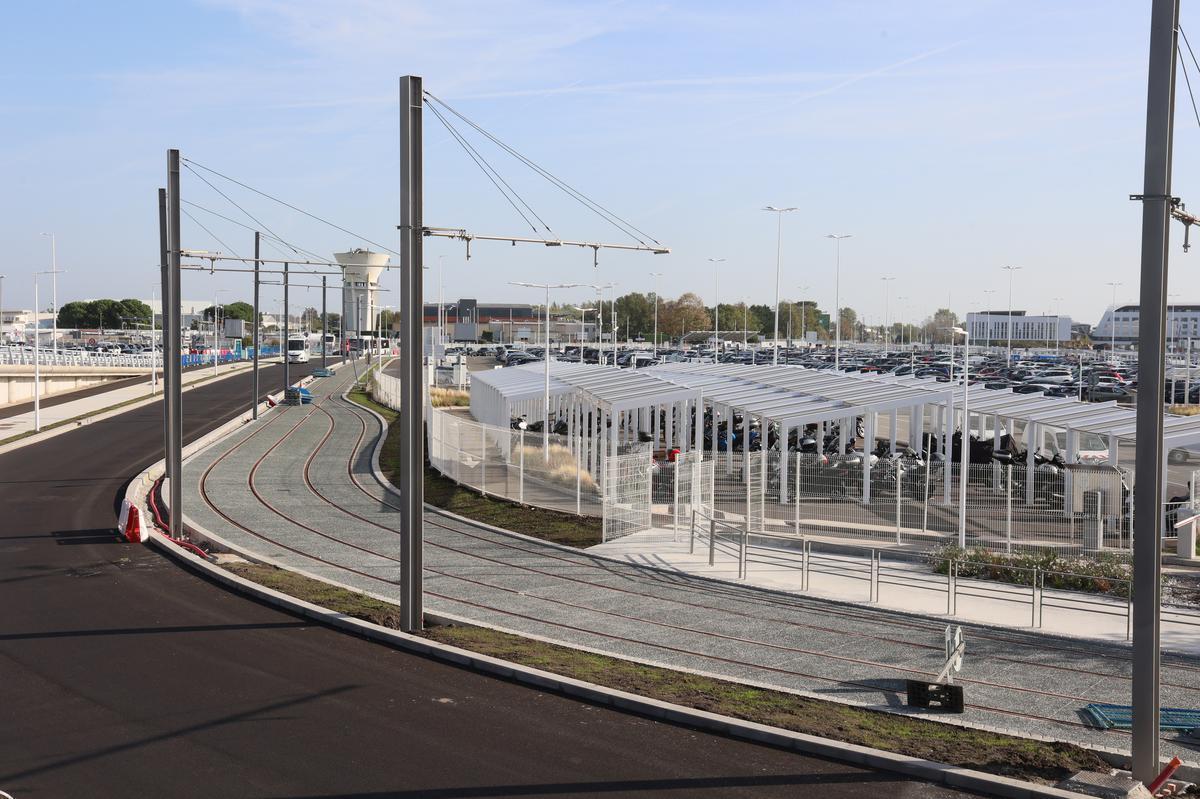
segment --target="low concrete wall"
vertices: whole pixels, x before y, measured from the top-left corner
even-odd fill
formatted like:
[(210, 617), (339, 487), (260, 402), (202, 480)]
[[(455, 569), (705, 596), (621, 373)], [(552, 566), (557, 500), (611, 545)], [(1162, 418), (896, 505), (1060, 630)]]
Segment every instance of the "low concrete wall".
[[(149, 382), (149, 369), (135, 369), (120, 367), (90, 367), (42, 366), (40, 378), (41, 398), (57, 395), (109, 382), (142, 375)], [(34, 388), (34, 366), (7, 366), (0, 370), (0, 406), (32, 401)]]

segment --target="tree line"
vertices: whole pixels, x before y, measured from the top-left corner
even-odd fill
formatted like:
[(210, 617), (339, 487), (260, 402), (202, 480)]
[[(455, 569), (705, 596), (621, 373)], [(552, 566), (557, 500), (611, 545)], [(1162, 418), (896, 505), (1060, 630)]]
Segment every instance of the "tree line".
[[(676, 298), (661, 297), (658, 304), (658, 332), (660, 341), (676, 340), (691, 333), (713, 332), (718, 324), (723, 338), (736, 341), (744, 335), (749, 343), (773, 336), (775, 324), (774, 307), (768, 304), (721, 303), (718, 308), (708, 307), (696, 293), (688, 292)], [(919, 324), (896, 322), (886, 326), (863, 324), (854, 308), (846, 306), (841, 309), (841, 339), (846, 342), (887, 340), (891, 341), (945, 343), (951, 341), (949, 329), (959, 324), (958, 315), (943, 307)], [(605, 331), (611, 328), (614, 307), (619, 338), (653, 339), (655, 302), (653, 293), (630, 292), (611, 301), (589, 301), (578, 306), (589, 310), (585, 312), (589, 322), (594, 322), (596, 309), (603, 310)], [(814, 300), (784, 300), (779, 305), (779, 334), (781, 339), (799, 339), (806, 333), (815, 333), (819, 341), (834, 340), (837, 315), (821, 308)], [(562, 317), (580, 317), (573, 304), (552, 304), (551, 312)]]

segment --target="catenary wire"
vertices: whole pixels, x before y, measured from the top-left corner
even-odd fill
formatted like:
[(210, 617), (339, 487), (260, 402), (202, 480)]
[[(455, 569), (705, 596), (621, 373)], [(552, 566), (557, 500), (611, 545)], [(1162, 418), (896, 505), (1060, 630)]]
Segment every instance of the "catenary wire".
[(539, 230), (515, 202), (513, 197), (529, 210), (532, 215), (542, 221), (540, 217), (528, 205), (480, 153), (468, 143), (459, 131), (453, 127), (437, 109), (436, 106), (430, 105), (430, 109), (450, 134), (502, 195), (537, 236)]
[(642, 244), (647, 244), (642, 237), (660, 245), (659, 241), (601, 205), (505, 143), (438, 97), (425, 90), (427, 97), (457, 117), (540, 175), (630, 237)]
[(398, 256), (401, 256), (399, 252), (314, 214), (247, 184), (188, 158), (182, 158), (184, 162), (214, 175), (315, 220), (371, 245)]

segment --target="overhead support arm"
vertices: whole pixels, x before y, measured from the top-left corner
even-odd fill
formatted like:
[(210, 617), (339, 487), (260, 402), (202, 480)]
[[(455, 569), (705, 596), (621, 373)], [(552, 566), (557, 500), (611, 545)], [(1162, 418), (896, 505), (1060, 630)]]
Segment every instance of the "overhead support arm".
[(451, 228), (423, 227), (422, 232), (424, 236), (463, 240), (466, 244), (468, 261), (471, 256), (471, 242), (475, 240), (509, 242), (514, 246), (519, 243), (539, 244), (549, 247), (565, 246), (570, 247), (591, 248), (593, 252), (593, 266), (598, 266), (598, 252), (603, 249), (649, 252), (656, 255), (667, 254), (671, 252), (670, 248), (644, 245), (603, 243), (516, 236), (476, 234), (463, 229)]

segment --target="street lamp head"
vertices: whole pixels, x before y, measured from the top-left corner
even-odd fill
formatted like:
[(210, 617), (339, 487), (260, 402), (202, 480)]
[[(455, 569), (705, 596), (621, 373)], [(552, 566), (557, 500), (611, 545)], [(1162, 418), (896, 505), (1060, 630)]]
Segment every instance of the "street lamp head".
[(769, 205), (762, 208), (762, 210), (767, 211), (781, 213), (795, 211), (799, 209), (796, 207), (784, 207), (782, 208)]

